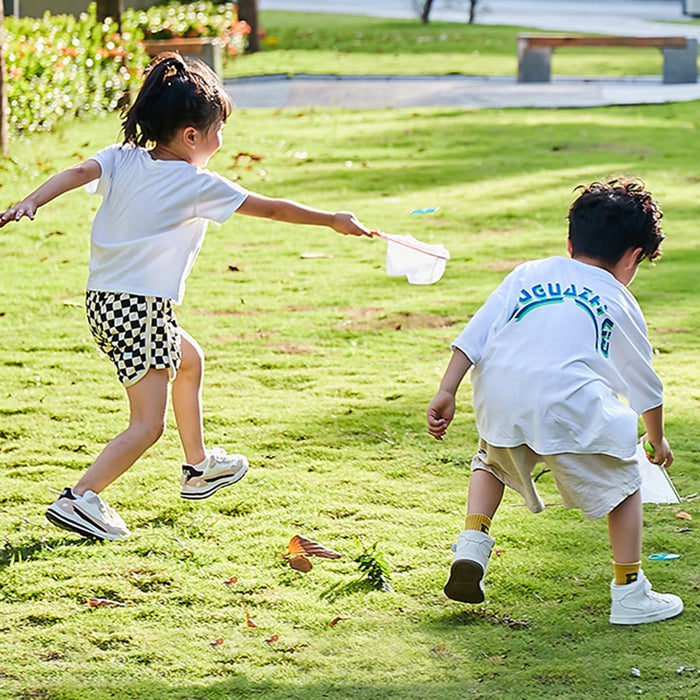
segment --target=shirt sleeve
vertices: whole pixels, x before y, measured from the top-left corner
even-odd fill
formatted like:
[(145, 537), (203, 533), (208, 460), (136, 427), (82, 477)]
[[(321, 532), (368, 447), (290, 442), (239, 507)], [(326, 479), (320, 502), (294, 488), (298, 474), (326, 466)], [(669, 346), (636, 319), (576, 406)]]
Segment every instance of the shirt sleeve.
[(616, 366), (620, 375), (624, 378), (626, 385), (624, 395), (632, 409), (640, 415), (648, 410), (656, 408), (663, 404), (663, 385), (652, 365), (653, 349), (647, 337), (647, 329), (641, 310), (635, 301), (630, 303), (628, 313), (623, 315), (612, 331), (610, 346), (610, 359)]
[(96, 194), (104, 196), (106, 192), (113, 173), (115, 169), (118, 154), (122, 146), (115, 144), (100, 151), (90, 158), (98, 163), (101, 169), (101, 177), (86, 184), (85, 188), (88, 194)]
[(502, 326), (508, 320), (509, 308), (508, 300), (510, 295), (509, 291), (513, 283), (517, 271), (513, 271), (504, 279), (497, 289), (490, 294), (486, 301), (477, 311), (460, 334), (451, 345), (452, 349), (458, 348), (470, 359), (473, 364), (477, 364), (482, 358), (489, 335), (496, 329)]
[(223, 223), (227, 219), (241, 206), (248, 196), (248, 191), (226, 178), (216, 173), (204, 170), (200, 170), (198, 175), (201, 179), (195, 209), (196, 216), (219, 223)]

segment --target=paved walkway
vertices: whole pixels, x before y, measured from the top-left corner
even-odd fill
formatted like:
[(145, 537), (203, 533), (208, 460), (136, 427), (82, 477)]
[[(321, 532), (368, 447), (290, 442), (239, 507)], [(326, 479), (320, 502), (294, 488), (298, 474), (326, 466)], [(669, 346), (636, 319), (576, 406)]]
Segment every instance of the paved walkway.
[[(375, 108), (435, 106), (457, 106), (469, 108), (496, 107), (584, 107), (617, 104), (623, 105), (700, 100), (700, 83), (688, 85), (664, 85), (659, 76), (630, 79), (595, 79), (555, 78), (551, 84), (518, 84), (514, 76), (494, 77), (464, 76), (326, 76), (298, 75), (290, 79), (284, 75), (226, 80), (226, 85), (238, 107), (300, 108), (318, 106), (364, 109)], [(551, 30), (648, 36), (659, 35), (683, 35), (700, 39), (700, 24), (691, 24), (682, 11), (682, 2), (674, 0), (590, 0), (586, 2), (561, 0), (479, 0), (477, 22), (485, 24), (499, 24)], [(323, 0), (323, 12), (407, 18), (415, 17), (411, 0)], [(435, 0), (431, 20), (466, 21), (466, 0)], [(319, 0), (259, 0), (260, 10), (273, 9), (319, 12)]]

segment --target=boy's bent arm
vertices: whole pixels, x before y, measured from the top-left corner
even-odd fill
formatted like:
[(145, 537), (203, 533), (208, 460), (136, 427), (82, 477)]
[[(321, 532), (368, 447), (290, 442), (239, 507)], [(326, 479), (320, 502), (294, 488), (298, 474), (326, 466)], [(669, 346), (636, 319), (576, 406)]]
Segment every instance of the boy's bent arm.
[(371, 232), (361, 224), (351, 212), (330, 212), (313, 208), (290, 200), (270, 198), (256, 194), (250, 193), (242, 205), (238, 208), (237, 213), (245, 215), (271, 219), (288, 223), (323, 226), (327, 226), (342, 234), (371, 237)]
[(452, 357), (444, 374), (438, 391), (428, 406), (427, 413), (428, 432), (438, 440), (442, 440), (454, 416), (455, 410), (455, 396), (461, 382), (473, 363), (461, 350), (454, 348)]
[(16, 221), (25, 216), (33, 220), (38, 208), (64, 193), (93, 181), (101, 176), (101, 168), (98, 162), (92, 159), (88, 159), (84, 162), (63, 171), (51, 177), (33, 192), (21, 201), (0, 214), (0, 228), (12, 220)]
[(651, 462), (662, 465), (667, 469), (673, 461), (673, 454), (667, 441), (664, 436), (663, 413), (663, 406), (661, 405), (655, 408), (645, 411), (642, 415), (646, 430), (646, 434), (643, 439), (650, 442), (653, 448), (654, 453), (653, 457), (649, 457)]

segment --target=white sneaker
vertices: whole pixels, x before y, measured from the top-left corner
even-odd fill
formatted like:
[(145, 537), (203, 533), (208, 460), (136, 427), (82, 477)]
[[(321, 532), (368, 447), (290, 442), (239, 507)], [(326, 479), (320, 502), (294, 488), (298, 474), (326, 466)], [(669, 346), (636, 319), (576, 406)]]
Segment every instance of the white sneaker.
[(75, 495), (70, 488), (66, 488), (46, 512), (47, 520), (60, 527), (77, 533), (83, 536), (109, 540), (117, 540), (130, 534), (122, 518), (105, 502), (96, 494), (88, 489), (82, 496)]
[(207, 457), (202, 464), (195, 466), (187, 464), (182, 466), (181, 489), (181, 497), (185, 499), (197, 500), (209, 497), (219, 489), (237, 482), (246, 474), (249, 465), (246, 457), (240, 454), (228, 455), (222, 448), (215, 448), (207, 452)]
[(624, 585), (616, 585), (613, 580), (611, 584), (611, 592), (612, 602), (609, 620), (612, 624), (623, 625), (641, 624), (663, 620), (678, 616), (683, 611), (683, 602), (679, 597), (673, 594), (661, 594), (653, 591), (650, 583), (641, 570), (636, 582)]
[(463, 530), (458, 536), (457, 544), (453, 545), (454, 555), (449, 577), (444, 589), (445, 595), (454, 600), (470, 603), (479, 603), (484, 601), (484, 592), (483, 581), (486, 571), (488, 562), (495, 540), (487, 534), (476, 530)]

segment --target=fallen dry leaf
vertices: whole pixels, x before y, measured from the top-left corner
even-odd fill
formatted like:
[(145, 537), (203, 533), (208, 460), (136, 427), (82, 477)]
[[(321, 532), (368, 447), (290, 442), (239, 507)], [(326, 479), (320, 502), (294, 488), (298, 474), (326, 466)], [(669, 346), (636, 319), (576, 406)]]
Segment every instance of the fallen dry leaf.
[(312, 563), (307, 558), (302, 555), (298, 555), (293, 557), (289, 559), (289, 563), (290, 567), (296, 570), (301, 572), (306, 573), (312, 569), (313, 567)]
[(690, 521), (694, 518), (688, 513), (684, 511), (678, 511), (680, 512), (676, 513), (675, 517), (678, 518)]
[(226, 581), (224, 583), (225, 586), (229, 586), (233, 584), (237, 583), (238, 579), (236, 576), (233, 576)]
[(86, 598), (86, 602), (89, 606), (94, 607), (126, 607), (127, 603), (107, 599), (101, 598)]
[(279, 640), (279, 637), (276, 633), (269, 638), (265, 640), (264, 640), (267, 644), (271, 644)]
[(247, 610), (245, 610), (245, 612), (246, 626), (256, 628), (257, 624), (253, 621), (251, 619)]
[(331, 620), (328, 624), (328, 627), (334, 627), (340, 621), (344, 619), (340, 616), (336, 616), (335, 618)]
[(321, 544), (299, 535), (295, 535), (290, 541), (288, 545), (288, 552), (290, 557), (294, 557), (299, 555), (316, 556), (321, 558), (336, 559), (342, 556), (340, 553), (328, 548)]
[(208, 645), (212, 648), (215, 648), (222, 645), (224, 641), (223, 637), (219, 637)]

